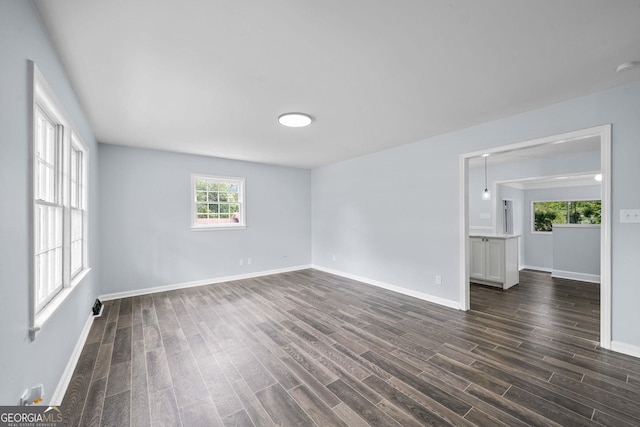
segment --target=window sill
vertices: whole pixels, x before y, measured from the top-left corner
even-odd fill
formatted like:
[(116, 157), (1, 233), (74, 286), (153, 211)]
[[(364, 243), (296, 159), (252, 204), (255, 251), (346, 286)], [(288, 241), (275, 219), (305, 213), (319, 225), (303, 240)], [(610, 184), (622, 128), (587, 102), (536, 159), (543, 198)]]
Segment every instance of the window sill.
[(191, 231), (211, 231), (224, 230), (245, 229), (247, 228), (246, 225), (228, 225), (230, 226), (226, 226), (204, 227), (191, 227)]
[(55, 313), (58, 309), (66, 300), (69, 296), (78, 286), (91, 270), (91, 268), (87, 268), (76, 275), (71, 281), (71, 285), (63, 289), (55, 296), (53, 300), (46, 305), (34, 318), (33, 325), (29, 330), (30, 339), (33, 341), (48, 321)]

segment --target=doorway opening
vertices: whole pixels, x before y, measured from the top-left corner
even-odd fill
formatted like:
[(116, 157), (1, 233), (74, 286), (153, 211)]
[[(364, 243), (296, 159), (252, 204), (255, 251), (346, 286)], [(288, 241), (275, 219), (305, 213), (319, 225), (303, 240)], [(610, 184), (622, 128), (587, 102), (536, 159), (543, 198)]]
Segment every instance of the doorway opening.
[[(460, 282), (460, 309), (465, 310), (470, 310), (470, 288), (469, 279), (470, 275), (469, 224), (469, 164), (472, 159), (479, 158), (487, 154), (491, 156), (510, 154), (517, 154), (536, 147), (542, 148), (570, 142), (578, 144), (598, 138), (600, 155), (601, 191), (600, 261), (600, 284), (599, 288), (600, 304), (600, 332), (599, 336), (600, 346), (607, 349), (611, 349), (611, 205), (611, 124), (508, 145), (475, 152), (460, 154), (460, 267), (462, 272)], [(502, 231), (509, 226), (505, 213), (498, 214), (499, 207), (505, 208), (505, 204), (493, 202), (492, 222), (493, 232)], [(496, 183), (493, 184), (491, 193), (496, 195)], [(496, 224), (497, 220), (501, 223), (499, 229)], [(513, 227), (513, 216), (511, 223)]]

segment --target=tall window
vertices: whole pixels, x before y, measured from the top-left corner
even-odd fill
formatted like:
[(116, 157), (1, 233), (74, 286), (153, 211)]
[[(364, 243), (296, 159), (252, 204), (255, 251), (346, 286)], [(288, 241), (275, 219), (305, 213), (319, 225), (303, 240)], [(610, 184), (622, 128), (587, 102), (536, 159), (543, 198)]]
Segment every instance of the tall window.
[(192, 229), (245, 228), (244, 189), (244, 178), (221, 177), (201, 175), (192, 175)]
[(31, 63), (33, 91), (33, 127), (32, 134), (33, 200), (32, 221), (33, 247), (33, 268), (31, 290), (32, 311), (30, 330), (32, 338), (76, 285), (88, 271), (87, 255), (87, 184), (87, 150), (74, 130), (64, 110), (35, 65)]
[(533, 202), (532, 210), (533, 212), (533, 232), (551, 232), (554, 224), (601, 224), (601, 200), (588, 200), (586, 201), (557, 201)]

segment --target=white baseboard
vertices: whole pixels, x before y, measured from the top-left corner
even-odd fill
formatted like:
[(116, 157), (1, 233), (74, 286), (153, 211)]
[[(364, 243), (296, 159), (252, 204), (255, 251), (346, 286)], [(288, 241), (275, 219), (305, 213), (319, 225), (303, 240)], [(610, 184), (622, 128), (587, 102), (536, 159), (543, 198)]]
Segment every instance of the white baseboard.
[(544, 267), (525, 265), (521, 265), (519, 268), (519, 270), (528, 269), (538, 271), (546, 272), (550, 273), (554, 270), (551, 268)]
[(429, 302), (455, 309), (460, 309), (460, 305), (458, 301), (455, 301), (438, 297), (428, 294), (408, 289), (371, 279), (332, 269), (317, 265), (312, 265), (312, 268), (321, 271), (343, 277), (361, 282), (405, 295), (417, 298)]
[(625, 343), (613, 340), (611, 343), (611, 350), (631, 356), (635, 357), (640, 358), (640, 346)]
[(63, 373), (53, 394), (52, 395), (49, 405), (52, 406), (60, 406), (61, 404), (74, 371), (93, 323), (94, 316), (90, 315), (85, 323), (85, 324)]
[(561, 278), (574, 280), (595, 283), (600, 283), (600, 275), (587, 274), (583, 273), (563, 271), (559, 270), (552, 270), (551, 277), (557, 278)]
[(286, 268), (270, 270), (240, 275), (228, 276), (202, 280), (190, 282), (166, 285), (155, 287), (139, 289), (129, 291), (119, 292), (101, 295), (99, 299), (103, 301), (107, 301), (111, 300), (155, 293), (200, 286), (237, 280), (247, 279), (301, 270), (312, 268), (310, 264)]

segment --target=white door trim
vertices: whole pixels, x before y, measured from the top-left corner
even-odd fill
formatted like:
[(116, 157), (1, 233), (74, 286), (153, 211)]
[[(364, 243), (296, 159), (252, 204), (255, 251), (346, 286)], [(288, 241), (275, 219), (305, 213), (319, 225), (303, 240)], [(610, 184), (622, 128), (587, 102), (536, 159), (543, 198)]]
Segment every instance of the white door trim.
[(470, 158), (478, 157), (485, 153), (494, 154), (553, 143), (562, 140), (579, 140), (594, 136), (600, 136), (600, 151), (602, 180), (601, 185), (602, 214), (601, 235), (601, 265), (600, 306), (601, 311), (600, 322), (600, 346), (606, 349), (611, 349), (612, 334), (611, 329), (612, 318), (611, 285), (611, 226), (612, 222), (611, 209), (611, 123), (600, 126), (532, 140), (517, 143), (478, 151), (461, 154), (459, 159), (460, 229), (459, 259), (461, 272), (459, 289), (460, 301), (460, 308), (465, 311), (470, 309), (469, 284), (469, 250), (468, 245), (469, 225), (468, 202), (468, 167)]

